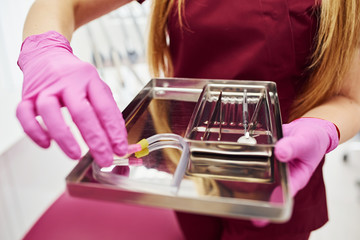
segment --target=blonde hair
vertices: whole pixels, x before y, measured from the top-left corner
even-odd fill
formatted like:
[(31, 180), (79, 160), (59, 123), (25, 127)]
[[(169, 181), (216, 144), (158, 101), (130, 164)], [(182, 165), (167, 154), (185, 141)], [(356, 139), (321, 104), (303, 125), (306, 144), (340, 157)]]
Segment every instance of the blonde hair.
[[(152, 11), (150, 27), (149, 35), (148, 48), (148, 60), (150, 68), (150, 72), (152, 76), (158, 77), (162, 72), (166, 76), (173, 76), (173, 65), (171, 59), (169, 48), (167, 41), (167, 23), (168, 17), (172, 9), (175, 0), (153, 0), (152, 5)], [(183, 17), (182, 15), (184, 11), (184, 0), (178, 0), (177, 12), (180, 25), (181, 27), (183, 22)]]
[(296, 99), (292, 109), (291, 118), (293, 119), (301, 116), (311, 109), (319, 105), (327, 100), (332, 96), (339, 95), (343, 84), (343, 78), (349, 69), (359, 43), (360, 31), (360, 8), (358, 0), (322, 0), (321, 7), (320, 22), (317, 36), (317, 40), (315, 49), (310, 67), (311, 73), (309, 80), (305, 85), (300, 94)]
[[(332, 96), (340, 94), (343, 82), (342, 80), (349, 68), (359, 43), (360, 31), (360, 8), (359, 0), (322, 0), (321, 6), (320, 21), (314, 51), (309, 69), (311, 73), (309, 79), (304, 85), (302, 90), (295, 100), (290, 117), (292, 119), (298, 118), (311, 109), (321, 104)], [(152, 16), (150, 28), (148, 52), (150, 71), (153, 76), (159, 76), (162, 71), (165, 76), (173, 76), (173, 68), (169, 48), (167, 42), (167, 20), (174, 4), (175, 0), (153, 0)], [(177, 0), (177, 13), (179, 18), (180, 26), (183, 26), (184, 0)]]

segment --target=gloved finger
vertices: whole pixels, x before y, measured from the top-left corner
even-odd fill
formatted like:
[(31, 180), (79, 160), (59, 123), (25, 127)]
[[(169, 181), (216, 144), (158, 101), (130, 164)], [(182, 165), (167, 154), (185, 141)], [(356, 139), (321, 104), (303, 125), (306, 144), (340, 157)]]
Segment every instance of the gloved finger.
[(297, 192), (304, 188), (310, 179), (313, 173), (313, 169), (304, 162), (298, 159), (296, 159), (290, 162), (289, 163), (289, 173), (290, 171), (289, 178), (290, 192), (293, 197), (297, 194)]
[(50, 138), (47, 132), (44, 130), (36, 119), (36, 116), (35, 107), (32, 101), (28, 100), (26, 100), (19, 103), (16, 110), (16, 115), (20, 123), (23, 128), (25, 133), (36, 143), (41, 147), (46, 148), (50, 147)]
[(127, 154), (132, 154), (142, 150), (142, 148), (141, 144), (130, 144), (132, 145), (128, 145)]
[(90, 152), (98, 164), (103, 167), (112, 165), (113, 160), (113, 153), (108, 139), (98, 119), (89, 102), (80, 94), (75, 91), (69, 91), (63, 93), (63, 100), (69, 111), (71, 115), (73, 120), (77, 126), (85, 141), (89, 147)]
[[(279, 203), (284, 203), (284, 197), (283, 193), (282, 188), (281, 186), (278, 186), (274, 188), (270, 197), (270, 201), (268, 202), (276, 204)], [(251, 219), (252, 224), (257, 227), (264, 227), (271, 223), (269, 222), (271, 221), (264, 219)]]
[(67, 156), (73, 159), (79, 159), (81, 156), (81, 150), (79, 146), (71, 132), (68, 126), (65, 122), (61, 112), (61, 107), (59, 101), (56, 96), (51, 96), (44, 94), (40, 94), (36, 102), (36, 107), (39, 114), (42, 117), (50, 135), (57, 143)]
[(266, 226), (271, 223), (270, 222), (269, 220), (255, 219), (251, 219), (252, 224), (256, 227), (257, 227), (261, 228)]
[(88, 93), (88, 97), (93, 107), (95, 112), (99, 119), (108, 136), (112, 146), (113, 151), (118, 155), (123, 155), (127, 153), (127, 132), (125, 127), (125, 123), (122, 114), (112, 96), (112, 94), (108, 86), (99, 79), (99, 81), (93, 81), (89, 84)]
[[(295, 137), (285, 137), (281, 139), (276, 143), (274, 152), (277, 159), (282, 162), (288, 162), (296, 158), (300, 158), (301, 159), (303, 154), (308, 153), (309, 149), (308, 141), (300, 141), (301, 136), (297, 136)], [(299, 144), (299, 142), (301, 143), (303, 144)]]

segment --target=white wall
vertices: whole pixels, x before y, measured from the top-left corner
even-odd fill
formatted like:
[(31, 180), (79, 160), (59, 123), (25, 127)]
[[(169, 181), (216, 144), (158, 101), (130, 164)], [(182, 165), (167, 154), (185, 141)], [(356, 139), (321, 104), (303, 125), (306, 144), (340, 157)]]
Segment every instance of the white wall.
[(22, 74), (16, 63), (22, 41), (22, 26), (25, 19), (26, 13), (34, 0), (0, 0), (0, 117), (0, 154), (21, 138), (23, 136), (23, 132), (18, 123), (15, 117), (15, 108), (20, 99), (22, 78)]

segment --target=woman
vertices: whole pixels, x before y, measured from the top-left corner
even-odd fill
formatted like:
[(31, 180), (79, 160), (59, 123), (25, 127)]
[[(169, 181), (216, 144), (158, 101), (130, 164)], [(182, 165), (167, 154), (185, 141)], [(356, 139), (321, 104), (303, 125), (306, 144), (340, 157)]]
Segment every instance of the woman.
[[(360, 117), (360, 83), (357, 77), (360, 73), (359, 63), (360, 3), (355, 0), (334, 1), (330, 0), (320, 3), (314, 0), (272, 0), (250, 1), (241, 0), (223, 1), (208, 0), (186, 1), (166, 1), (154, 0), (149, 46), (149, 62), (154, 76), (164, 72), (167, 76), (205, 78), (271, 80), (277, 83), (284, 124), (284, 137), (276, 144), (275, 153), (279, 160), (290, 163), (290, 188), (295, 201), (293, 214), (289, 222), (282, 224), (273, 224), (212, 217), (177, 212), (178, 220), (187, 239), (307, 239), (311, 232), (325, 224), (328, 219), (322, 169), (324, 155), (356, 134), (360, 127), (354, 120)], [(126, 0), (81, 0), (55, 1), (37, 0), (30, 11), (24, 29), (24, 41), (18, 63), (24, 74), (23, 100), (18, 107), (17, 115), (26, 133), (43, 148), (48, 146), (53, 138), (70, 158), (80, 158), (80, 151), (62, 119), (59, 110), (62, 105), (67, 107), (97, 162), (104, 166), (111, 164), (112, 153), (121, 154), (127, 150), (126, 133), (123, 124), (119, 127), (115, 124), (123, 120), (112, 99), (109, 90), (100, 80), (95, 70), (88, 64), (82, 62), (73, 56), (68, 41), (76, 28), (130, 1)], [(48, 130), (43, 130), (35, 119), (36, 115), (41, 115)]]

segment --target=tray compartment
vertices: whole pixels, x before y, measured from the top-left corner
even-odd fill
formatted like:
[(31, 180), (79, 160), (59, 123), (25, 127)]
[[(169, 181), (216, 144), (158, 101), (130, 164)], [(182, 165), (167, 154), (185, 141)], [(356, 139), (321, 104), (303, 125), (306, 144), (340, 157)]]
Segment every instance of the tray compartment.
[[(272, 117), (275, 102), (270, 99), (270, 91), (275, 90), (269, 88), (266, 84), (262, 85), (236, 84), (217, 84), (212, 83), (205, 85), (194, 110), (185, 135), (185, 139), (189, 142), (191, 152), (189, 164), (187, 171), (187, 176), (205, 176), (211, 178), (242, 181), (259, 182), (273, 182), (273, 150), (274, 144), (278, 138), (277, 134), (274, 130), (279, 123), (272, 120), (276, 117)], [(253, 141), (238, 142), (239, 139), (244, 139), (247, 132)], [(276, 92), (271, 92), (271, 95), (276, 95)]]

